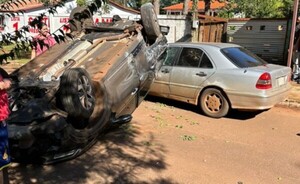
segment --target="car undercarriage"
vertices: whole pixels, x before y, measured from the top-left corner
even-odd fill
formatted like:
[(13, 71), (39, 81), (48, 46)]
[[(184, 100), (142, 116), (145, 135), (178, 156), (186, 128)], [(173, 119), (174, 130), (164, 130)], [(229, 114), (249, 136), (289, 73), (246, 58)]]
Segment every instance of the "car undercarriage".
[[(74, 39), (69, 39), (52, 47), (47, 51), (15, 71), (11, 75), (13, 82), (13, 86), (9, 92), (11, 113), (8, 122), (9, 137), (12, 159), (17, 162), (28, 163), (39, 163), (48, 164), (70, 159), (83, 153), (94, 144), (97, 137), (108, 127), (114, 124), (121, 124), (131, 121), (131, 115), (145, 97), (154, 79), (155, 72), (158, 66), (157, 57), (165, 50), (167, 43), (165, 36), (161, 33), (155, 16), (147, 14), (153, 12), (153, 6), (149, 3), (141, 7), (145, 10), (142, 14), (142, 21), (123, 20), (119, 19), (112, 23), (85, 27), (84, 32)], [(142, 26), (150, 23), (146, 21), (156, 22), (155, 26), (146, 29)]]

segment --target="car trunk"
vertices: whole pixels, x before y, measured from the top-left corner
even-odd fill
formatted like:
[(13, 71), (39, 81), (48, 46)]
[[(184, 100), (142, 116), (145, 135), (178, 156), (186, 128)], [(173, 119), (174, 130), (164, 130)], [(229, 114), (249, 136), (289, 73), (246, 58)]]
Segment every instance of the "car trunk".
[[(249, 70), (259, 71), (260, 75), (266, 72), (270, 74), (271, 75), (272, 89), (274, 91), (279, 90), (285, 87), (288, 83), (291, 72), (291, 69), (288, 67), (283, 67), (279, 65), (270, 64), (266, 64), (268, 65), (265, 65), (254, 67), (249, 68)], [(259, 76), (258, 77), (259, 79)]]

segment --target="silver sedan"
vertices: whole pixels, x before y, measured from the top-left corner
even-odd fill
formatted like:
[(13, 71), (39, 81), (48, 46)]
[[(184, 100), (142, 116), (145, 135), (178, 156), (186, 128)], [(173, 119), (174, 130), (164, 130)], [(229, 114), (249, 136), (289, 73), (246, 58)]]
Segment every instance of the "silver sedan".
[(291, 70), (289, 67), (278, 65), (268, 63), (249, 51), (239, 45), (223, 43), (172, 43), (164, 53), (160, 57), (162, 65), (148, 94), (185, 102), (199, 106), (199, 108), (205, 115), (216, 118), (226, 116), (230, 109), (264, 110), (272, 107), (286, 98), (291, 88), (290, 82)]

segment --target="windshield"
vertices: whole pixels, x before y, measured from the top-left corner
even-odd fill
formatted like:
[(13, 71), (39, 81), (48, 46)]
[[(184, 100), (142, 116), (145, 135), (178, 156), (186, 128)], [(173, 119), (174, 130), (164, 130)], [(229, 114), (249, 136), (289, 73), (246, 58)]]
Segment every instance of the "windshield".
[(230, 47), (232, 48), (227, 48), (221, 49), (221, 52), (232, 62), (237, 66), (241, 68), (254, 67), (263, 65), (267, 64), (267, 62), (257, 56), (244, 48), (240, 47)]

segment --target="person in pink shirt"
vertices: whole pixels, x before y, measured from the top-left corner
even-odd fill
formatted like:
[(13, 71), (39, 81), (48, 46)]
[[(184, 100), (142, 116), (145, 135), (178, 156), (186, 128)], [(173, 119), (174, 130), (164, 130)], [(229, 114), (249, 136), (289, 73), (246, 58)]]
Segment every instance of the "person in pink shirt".
[(6, 71), (1, 68), (0, 69), (0, 183), (8, 183), (8, 173), (7, 168), (10, 164), (11, 159), (10, 156), (8, 141), (8, 133), (6, 120), (8, 117), (10, 113), (9, 106), (8, 95), (6, 90), (10, 88), (11, 84), (11, 82), (9, 78), (9, 76)]
[(32, 59), (39, 55), (47, 50), (52, 46), (56, 44), (56, 42), (54, 38), (53, 38), (49, 32), (49, 30), (46, 24), (42, 23), (41, 23), (37, 25), (37, 26), (39, 30), (39, 33), (34, 39), (35, 44), (36, 42), (36, 46), (32, 49), (31, 58)]

